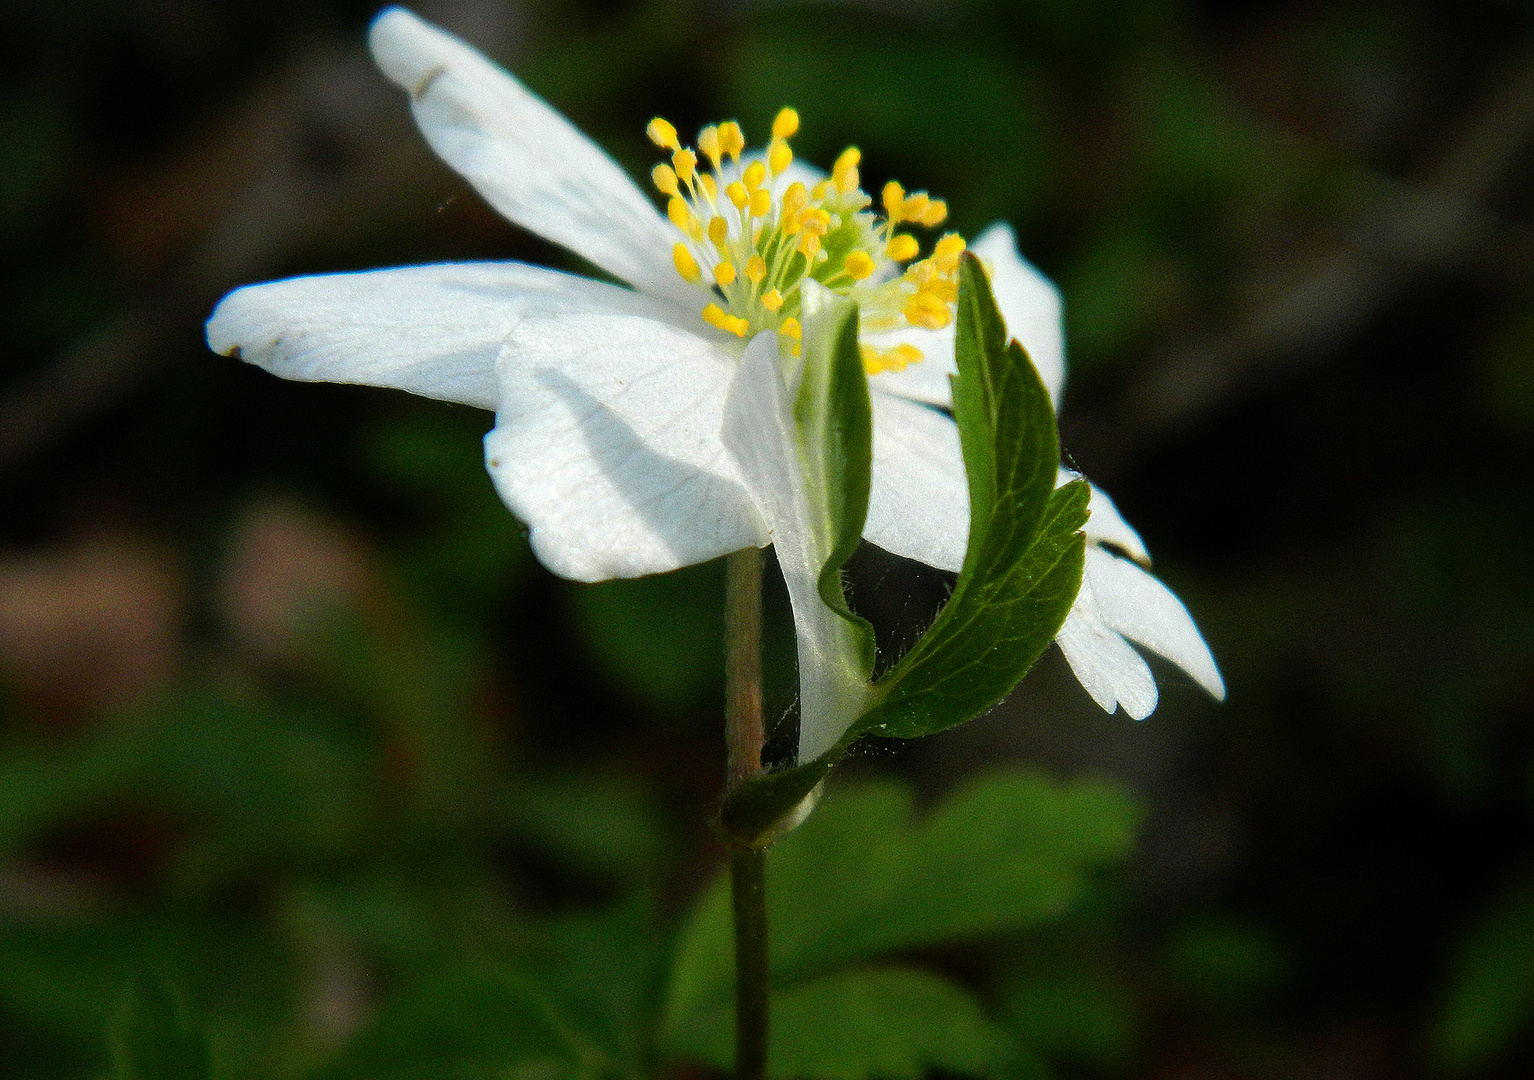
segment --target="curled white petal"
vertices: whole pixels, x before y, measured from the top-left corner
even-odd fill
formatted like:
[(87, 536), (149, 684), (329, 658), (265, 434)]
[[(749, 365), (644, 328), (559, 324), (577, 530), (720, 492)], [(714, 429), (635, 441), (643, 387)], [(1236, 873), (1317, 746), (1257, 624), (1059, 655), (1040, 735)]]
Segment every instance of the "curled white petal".
[(495, 364), (505, 338), (522, 318), (605, 307), (646, 312), (658, 318), (673, 314), (669, 307), (614, 286), (528, 264), (500, 262), (440, 264), (298, 278), (244, 287), (223, 298), (206, 327), (208, 344), (219, 354), (237, 356), (286, 379), (360, 384), (400, 389), (431, 398), (495, 409), (501, 398)]
[(1121, 558), (1095, 545), (1088, 545), (1084, 580), (1088, 582), (1105, 626), (1178, 665), (1216, 699), (1224, 700), (1225, 688), (1212, 654), (1184, 605), (1161, 581), (1128, 559)]
[(934, 408), (877, 391), (871, 395), (873, 414), (873, 456), (869, 508), (864, 538), (890, 552), (956, 573), (962, 567), (968, 536), (968, 491), (956, 424), (950, 417)]
[(720, 422), (735, 360), (720, 342), (680, 328), (642, 309), (657, 302), (608, 286), (629, 300), (629, 308), (608, 305), (521, 321), (507, 337), (498, 364), (502, 405), (494, 429), (486, 437), (487, 465), (502, 500), (530, 527), (530, 540), (540, 560), (557, 574), (585, 582), (671, 570), (767, 541), (766, 531), (720, 438)]
[(647, 292), (680, 298), (691, 294), (670, 261), (674, 230), (640, 189), (608, 155), (558, 113), (502, 69), (457, 38), (394, 6), (376, 17), (368, 39), (376, 61), (386, 75), (410, 94), (417, 123), (432, 148), (507, 218), (579, 254), (597, 266)]
[(1019, 340), (1031, 359), (1058, 410), (1065, 374), (1061, 296), (1055, 285), (1018, 253), (1013, 229), (1003, 221), (992, 225), (970, 245), (970, 249), (989, 265), (991, 284), (997, 304), (1006, 323), (1008, 336)]
[(1158, 700), (1158, 692), (1152, 673), (1142, 657), (1108, 624), (1094, 597), (1091, 578), (1084, 575), (1082, 586), (1055, 640), (1077, 679), (1099, 706), (1111, 714), (1120, 706), (1135, 720), (1146, 719), (1154, 710)]
[[(1093, 483), (1090, 487), (1089, 517), (1083, 531), (1089, 542), (1109, 544), (1119, 548), (1138, 562), (1148, 566), (1152, 560), (1139, 534), (1122, 516), (1111, 498), (1100, 488)], [(1072, 471), (1062, 468), (1057, 471), (1056, 488), (1081, 477)]]
[(797, 432), (792, 408), (781, 372), (777, 334), (769, 332), (756, 335), (742, 360), (726, 404), (724, 438), (767, 526), (791, 601), (795, 623), (800, 685), (800, 721), (798, 761), (810, 761), (833, 747), (867, 703), (868, 689), (857, 667), (849, 624), (823, 603), (818, 590), (818, 577), (829, 553), (812, 523), (815, 517), (799, 457)]

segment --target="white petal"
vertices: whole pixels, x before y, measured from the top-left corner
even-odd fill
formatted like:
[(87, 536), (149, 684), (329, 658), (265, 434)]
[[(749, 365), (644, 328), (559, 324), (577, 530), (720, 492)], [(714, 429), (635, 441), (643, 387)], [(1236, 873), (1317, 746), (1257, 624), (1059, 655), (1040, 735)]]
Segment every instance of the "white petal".
[(733, 356), (720, 341), (678, 327), (645, 310), (645, 304), (664, 311), (665, 304), (610, 286), (630, 306), (592, 305), (588, 311), (525, 319), (508, 335), (498, 363), (502, 402), (495, 429), (486, 436), (487, 464), (501, 498), (530, 528), (530, 540), (541, 562), (561, 576), (588, 581), (666, 571), (766, 542), (766, 532), (719, 436), (724, 400), (734, 366)]
[(1143, 720), (1153, 712), (1159, 698), (1152, 673), (1141, 656), (1117, 633), (1107, 625), (1094, 597), (1091, 579), (1084, 577), (1082, 588), (1055, 639), (1077, 679), (1101, 708), (1112, 714), (1120, 705), (1133, 719)]
[(893, 553), (956, 573), (962, 565), (968, 536), (968, 491), (956, 425), (950, 417), (936, 409), (879, 391), (877, 382), (871, 395), (873, 410), (873, 460), (869, 511), (864, 533), (866, 539)]
[(1020, 341), (1039, 373), (1057, 409), (1065, 376), (1061, 297), (1056, 286), (1019, 254), (1013, 230), (1005, 222), (998, 222), (986, 230), (969, 248), (990, 266), (990, 277), (997, 304), (1006, 322), (1009, 336)]
[(1095, 545), (1088, 545), (1085, 573), (1106, 626), (1178, 665), (1217, 699), (1224, 699), (1224, 684), (1211, 653), (1184, 605), (1162, 582), (1129, 560), (1121, 558)]
[(208, 343), (216, 353), (241, 357), (287, 379), (365, 384), (402, 389), (429, 397), (494, 409), (500, 399), (494, 364), (506, 334), (530, 310), (547, 313), (590, 301), (595, 295), (628, 294), (626, 290), (519, 263), (466, 263), (407, 267), (359, 273), (303, 277), (242, 288), (223, 298), (207, 324)]
[[(1112, 499), (1101, 488), (1090, 484), (1089, 517), (1083, 530), (1089, 542), (1112, 544), (1121, 549), (1136, 561), (1148, 566), (1151, 560), (1143, 541), (1135, 529), (1122, 517)], [(1062, 467), (1057, 472), (1056, 488), (1080, 478), (1078, 474)]]
[(954, 323), (941, 329), (931, 330), (913, 327), (862, 335), (862, 342), (885, 351), (901, 344), (909, 344), (921, 351), (924, 359), (897, 372), (882, 372), (870, 377), (871, 387), (903, 398), (951, 409), (952, 399), (950, 376), (957, 373), (954, 347), (955, 333)]
[(678, 276), (671, 262), (672, 245), (679, 237), (647, 197), (605, 152), (513, 77), (455, 37), (396, 7), (381, 12), (370, 29), (370, 46), (382, 72), (410, 93), (415, 118), (431, 147), (507, 218), (573, 251), (635, 287), (659, 295), (690, 299), (692, 291)]
[(829, 553), (825, 541), (816, 535), (808, 490), (799, 457), (795, 421), (781, 371), (776, 333), (758, 334), (749, 347), (728, 398), (723, 438), (736, 460), (768, 528), (790, 597), (795, 621), (800, 687), (799, 761), (810, 761), (832, 747), (863, 710), (868, 691), (858, 668), (848, 623), (825, 605), (818, 592), (818, 577)]

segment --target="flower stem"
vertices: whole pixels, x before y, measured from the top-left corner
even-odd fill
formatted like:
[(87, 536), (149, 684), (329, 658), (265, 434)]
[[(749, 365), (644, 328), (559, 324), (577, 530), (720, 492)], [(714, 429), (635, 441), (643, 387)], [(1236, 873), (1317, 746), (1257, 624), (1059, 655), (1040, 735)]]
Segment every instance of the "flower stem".
[[(749, 548), (730, 555), (727, 561), (726, 607), (726, 733), (728, 752), (727, 791), (761, 772), (765, 732), (762, 714), (761, 669), (761, 587), (762, 559), (759, 549)], [(740, 849), (732, 851), (731, 876), (735, 937), (736, 981), (736, 1080), (764, 1080), (767, 1063), (769, 978), (765, 882), (766, 849)]]

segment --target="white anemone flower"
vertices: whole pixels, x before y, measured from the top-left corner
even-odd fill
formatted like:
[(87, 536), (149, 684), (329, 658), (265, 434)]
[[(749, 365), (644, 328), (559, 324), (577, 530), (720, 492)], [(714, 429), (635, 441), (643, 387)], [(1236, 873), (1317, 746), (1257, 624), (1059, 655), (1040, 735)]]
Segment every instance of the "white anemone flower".
[[(890, 183), (881, 191), (882, 218), (860, 188), (857, 150), (844, 151), (828, 177), (795, 162), (788, 141), (799, 125), (793, 109), (780, 112), (765, 152), (747, 155), (739, 124), (704, 127), (693, 150), (664, 119), (649, 124), (650, 138), (671, 154), (651, 178), (668, 200), (664, 214), (600, 148), (518, 81), (461, 41), (402, 9), (389, 7), (372, 24), (369, 45), (382, 72), (408, 92), (417, 123), (433, 149), (507, 219), (573, 251), (628, 287), (520, 263), (460, 263), (297, 278), (238, 289), (220, 302), (206, 328), (210, 347), (291, 379), (378, 385), (496, 411), (485, 442), (487, 466), (500, 497), (525, 524), (536, 556), (557, 575), (588, 582), (666, 571), (774, 542), (794, 606), (801, 668), (801, 761), (832, 747), (866, 700), (837, 655), (837, 621), (813, 590), (819, 559), (794, 466), (790, 390), (805, 310), (828, 291), (857, 301), (873, 414), (873, 464), (865, 539), (891, 552), (952, 572), (962, 565), (968, 530), (967, 489), (951, 403), (956, 272), (964, 241), (950, 232), (925, 256), (904, 225), (935, 226), (947, 216), (943, 202)], [(1131, 641), (1174, 662), (1217, 698), (1224, 688), (1212, 656), (1181, 601), (1145, 569), (1145, 547), (1102, 492), (1093, 489), (1083, 585), (1057, 640), (1074, 673), (1100, 706), (1142, 719), (1156, 707), (1156, 683)], [(1010, 334), (1021, 340), (1057, 403), (1064, 376), (1060, 299), (1055, 287), (1018, 254), (1011, 229), (998, 223), (969, 246), (985, 263)]]

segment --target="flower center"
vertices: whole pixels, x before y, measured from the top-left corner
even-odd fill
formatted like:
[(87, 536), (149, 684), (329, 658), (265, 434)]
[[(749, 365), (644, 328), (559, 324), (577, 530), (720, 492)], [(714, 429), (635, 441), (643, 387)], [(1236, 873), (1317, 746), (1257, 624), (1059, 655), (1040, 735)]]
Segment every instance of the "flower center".
[[(730, 121), (702, 128), (695, 149), (681, 145), (674, 125), (657, 116), (646, 128), (652, 142), (671, 152), (670, 164), (656, 164), (651, 180), (668, 199), (667, 216), (684, 237), (672, 247), (677, 273), (713, 294), (700, 313), (707, 323), (739, 337), (770, 329), (799, 344), (800, 285), (807, 277), (859, 303), (862, 330), (881, 333), (907, 326), (939, 330), (951, 321), (957, 293), (957, 269), (966, 242), (956, 232), (943, 235), (924, 259), (916, 237), (896, 230), (905, 223), (934, 228), (947, 218), (947, 205), (924, 192), (908, 193), (894, 180), (881, 190), (882, 218), (869, 210), (874, 200), (860, 188), (860, 150), (851, 146), (838, 157), (829, 178), (807, 183), (787, 175), (794, 158), (788, 140), (799, 128), (798, 112), (786, 107), (775, 118), (766, 152), (741, 159), (745, 144), (740, 124)], [(867, 373), (900, 370), (922, 359), (921, 351), (909, 343), (882, 350), (866, 344), (860, 348)], [(700, 170), (700, 152), (710, 168)]]

